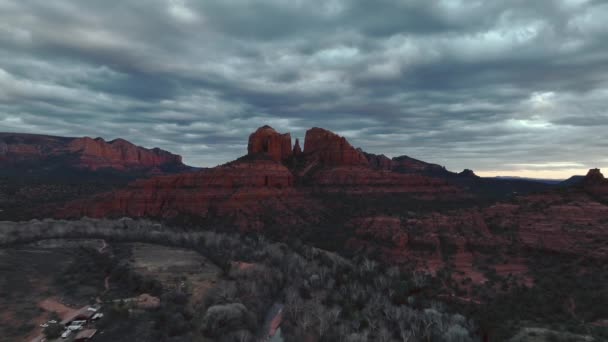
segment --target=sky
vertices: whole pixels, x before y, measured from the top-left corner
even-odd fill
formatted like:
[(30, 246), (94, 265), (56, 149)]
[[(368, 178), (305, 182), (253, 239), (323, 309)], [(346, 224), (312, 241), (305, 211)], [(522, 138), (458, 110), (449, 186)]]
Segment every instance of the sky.
[(467, 167), (484, 176), (503, 175), (556, 178), (585, 173), (590, 167), (608, 167), (608, 1), (592, 0), (512, 1), (452, 0), (289, 0), (0, 0), (0, 131), (126, 139), (146, 147), (159, 147), (182, 155), (186, 163), (195, 166), (215, 166), (245, 154), (248, 135), (265, 123), (302, 140), (308, 127), (323, 127), (344, 136), (356, 147), (390, 156), (407, 155), (459, 171)]

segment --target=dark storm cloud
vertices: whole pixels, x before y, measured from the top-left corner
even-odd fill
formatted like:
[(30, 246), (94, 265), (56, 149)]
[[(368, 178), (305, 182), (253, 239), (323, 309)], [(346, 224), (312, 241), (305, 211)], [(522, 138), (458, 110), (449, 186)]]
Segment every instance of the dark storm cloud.
[(184, 155), (188, 163), (207, 166), (223, 163), (244, 153), (249, 132), (266, 123), (302, 139), (306, 129), (316, 125), (336, 131), (367, 151), (395, 156), (406, 154), (455, 169), (472, 168), (483, 171), (566, 171), (606, 165), (608, 82), (608, 5), (601, 1), (569, 0), (535, 2), (516, 0), (507, 2), (489, 1), (322, 0), (294, 1), (268, 0), (152, 0), (148, 1), (0, 0), (0, 130), (35, 132), (75, 136), (123, 137), (145, 146), (158, 146)]

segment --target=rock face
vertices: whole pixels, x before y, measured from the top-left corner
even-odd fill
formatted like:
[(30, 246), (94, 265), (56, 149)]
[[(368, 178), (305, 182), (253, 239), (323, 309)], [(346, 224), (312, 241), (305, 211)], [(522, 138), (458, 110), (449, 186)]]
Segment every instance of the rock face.
[(158, 148), (150, 149), (139, 147), (123, 139), (118, 139), (108, 142), (100, 138), (93, 139), (86, 137), (84, 138), (74, 139), (68, 146), (69, 151), (80, 155), (81, 166), (93, 170), (103, 168), (123, 169), (136, 168), (149, 168), (158, 167), (166, 165), (181, 165), (182, 161), (181, 156), (175, 155)]
[(271, 126), (263, 126), (249, 136), (248, 151), (248, 155), (262, 154), (266, 154), (276, 161), (283, 161), (290, 157), (292, 153), (291, 137), (289, 133), (283, 134), (278, 133)]
[(304, 154), (315, 157), (321, 164), (331, 166), (339, 165), (344, 166), (368, 166), (368, 161), (362, 152), (354, 148), (345, 138), (324, 129), (315, 127), (306, 132), (304, 148)]
[(13, 164), (25, 162), (30, 163), (42, 162), (54, 159), (63, 158), (68, 166), (89, 170), (108, 169), (125, 170), (136, 169), (149, 169), (159, 167), (183, 167), (181, 156), (172, 154), (159, 148), (149, 149), (137, 146), (123, 139), (118, 139), (107, 142), (101, 138), (92, 139), (87, 137), (81, 138), (70, 138), (24, 134), (0, 133), (0, 161), (9, 164)]

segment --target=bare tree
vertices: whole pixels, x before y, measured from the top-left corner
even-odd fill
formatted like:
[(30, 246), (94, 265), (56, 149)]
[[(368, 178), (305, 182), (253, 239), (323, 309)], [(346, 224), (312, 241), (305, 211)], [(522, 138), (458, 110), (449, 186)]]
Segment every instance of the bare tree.
[(403, 342), (409, 342), (413, 335), (412, 331), (408, 329), (405, 322), (404, 321), (400, 321), (399, 324), (399, 334)]
[(392, 339), (392, 335), (391, 331), (387, 328), (385, 324), (381, 324), (383, 325), (378, 329), (377, 336), (379, 342), (390, 342)]

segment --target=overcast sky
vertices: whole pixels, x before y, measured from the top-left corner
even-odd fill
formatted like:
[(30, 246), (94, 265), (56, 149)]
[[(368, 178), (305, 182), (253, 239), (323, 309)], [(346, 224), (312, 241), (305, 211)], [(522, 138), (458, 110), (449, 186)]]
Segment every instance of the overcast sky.
[(287, 0), (0, 0), (0, 131), (112, 138), (121, 137), (147, 147), (160, 147), (182, 155), (187, 163), (197, 166), (214, 166), (245, 154), (248, 134), (265, 123), (302, 140), (305, 130), (316, 125), (346, 136), (352, 144), (369, 152), (409, 156), (444, 165), (454, 171), (469, 167), (481, 174), (563, 177), (608, 163), (608, 2), (599, 0), (496, 1), (464, 0)]

